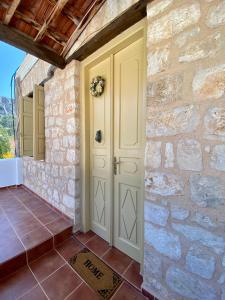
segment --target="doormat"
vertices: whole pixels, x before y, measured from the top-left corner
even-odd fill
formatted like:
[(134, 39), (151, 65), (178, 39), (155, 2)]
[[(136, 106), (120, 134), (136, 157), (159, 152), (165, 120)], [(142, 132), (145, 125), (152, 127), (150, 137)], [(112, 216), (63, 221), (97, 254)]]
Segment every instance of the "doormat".
[(106, 300), (110, 299), (122, 282), (122, 280), (118, 274), (116, 273), (103, 262), (95, 255), (86, 248), (85, 248), (68, 260), (70, 264), (74, 269), (84, 280), (88, 284), (99, 294), (100, 298)]

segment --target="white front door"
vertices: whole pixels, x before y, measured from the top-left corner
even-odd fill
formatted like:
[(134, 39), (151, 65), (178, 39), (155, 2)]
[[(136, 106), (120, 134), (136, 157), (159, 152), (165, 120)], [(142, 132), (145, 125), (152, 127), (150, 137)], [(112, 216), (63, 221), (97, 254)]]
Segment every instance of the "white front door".
[[(88, 84), (97, 76), (102, 76), (105, 80), (105, 89), (103, 94), (99, 97), (90, 96), (89, 102), (90, 106), (90, 174), (90, 222), (92, 230), (119, 249), (136, 260), (140, 262), (141, 254), (141, 221), (142, 196), (143, 158), (143, 75), (143, 46), (144, 48), (143, 38), (141, 37), (118, 52), (110, 55), (94, 65), (89, 71)], [(95, 140), (96, 134), (100, 130), (101, 142)]]

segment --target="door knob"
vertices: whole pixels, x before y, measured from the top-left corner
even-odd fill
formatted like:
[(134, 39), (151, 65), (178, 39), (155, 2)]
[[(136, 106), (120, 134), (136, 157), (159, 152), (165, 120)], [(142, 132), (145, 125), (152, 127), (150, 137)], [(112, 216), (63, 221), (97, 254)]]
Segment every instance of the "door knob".
[(97, 130), (96, 132), (95, 139), (96, 142), (101, 143), (102, 139), (102, 134), (101, 130)]

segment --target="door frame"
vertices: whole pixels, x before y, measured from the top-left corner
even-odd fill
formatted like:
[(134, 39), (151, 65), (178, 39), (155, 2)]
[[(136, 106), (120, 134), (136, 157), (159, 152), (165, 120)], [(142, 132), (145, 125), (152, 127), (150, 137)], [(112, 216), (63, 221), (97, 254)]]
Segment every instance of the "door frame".
[[(89, 69), (106, 57), (111, 55), (111, 69), (113, 74), (113, 55), (141, 37), (143, 37), (144, 45), (146, 45), (146, 17), (122, 33), (102, 47), (83, 61), (81, 63), (81, 99), (80, 103), (81, 115), (81, 147), (80, 154), (81, 184), (81, 230), (86, 233), (90, 228), (90, 151), (89, 153), (90, 145), (90, 134), (89, 107), (88, 98), (89, 88), (86, 84)], [(146, 47), (144, 47), (143, 52), (144, 57), (143, 103), (143, 112), (144, 112), (142, 125), (143, 137), (143, 157), (144, 157), (146, 138), (145, 130), (146, 124), (146, 97), (147, 65), (147, 60)], [(141, 208), (141, 220), (143, 220), (141, 227), (141, 271), (143, 268), (144, 242), (144, 193), (145, 189), (144, 180), (144, 158), (143, 161), (142, 171)], [(111, 205), (110, 210), (110, 224), (112, 229), (113, 215), (113, 204), (110, 200)], [(113, 240), (112, 232), (110, 232), (109, 240), (111, 245)], [(113, 198), (113, 184), (111, 184), (111, 194)], [(113, 164), (113, 158), (111, 154), (110, 164)], [(113, 101), (112, 102), (111, 112), (113, 117)], [(113, 90), (111, 89), (111, 96), (113, 100)], [(111, 132), (114, 130), (111, 127)]]

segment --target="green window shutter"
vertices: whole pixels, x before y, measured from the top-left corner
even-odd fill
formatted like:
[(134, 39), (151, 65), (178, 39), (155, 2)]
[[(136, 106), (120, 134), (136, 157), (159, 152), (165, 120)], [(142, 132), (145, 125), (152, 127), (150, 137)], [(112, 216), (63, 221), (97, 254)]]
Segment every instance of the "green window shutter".
[(21, 98), (20, 99), (20, 152), (21, 156), (33, 156), (33, 99), (30, 97), (23, 97)]
[(45, 125), (44, 104), (44, 89), (42, 86), (36, 85), (34, 86), (33, 103), (33, 149), (34, 159), (37, 160), (44, 160), (45, 158)]

